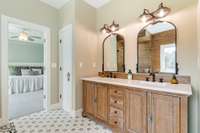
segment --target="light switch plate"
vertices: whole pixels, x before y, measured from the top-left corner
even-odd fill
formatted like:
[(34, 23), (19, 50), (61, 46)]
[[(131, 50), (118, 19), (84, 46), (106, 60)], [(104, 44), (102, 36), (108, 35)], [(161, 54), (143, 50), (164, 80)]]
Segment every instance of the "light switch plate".
[(57, 62), (56, 64), (55, 62), (51, 64), (52, 69), (53, 68), (57, 68)]
[(80, 68), (84, 67), (83, 66), (83, 62), (80, 62)]

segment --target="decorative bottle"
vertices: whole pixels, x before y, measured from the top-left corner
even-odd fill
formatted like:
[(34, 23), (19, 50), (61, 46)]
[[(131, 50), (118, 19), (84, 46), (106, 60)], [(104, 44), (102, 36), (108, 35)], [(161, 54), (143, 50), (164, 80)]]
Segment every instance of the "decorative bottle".
[(132, 80), (133, 76), (132, 78), (132, 72), (129, 68), (128, 75), (128, 79), (131, 80)]

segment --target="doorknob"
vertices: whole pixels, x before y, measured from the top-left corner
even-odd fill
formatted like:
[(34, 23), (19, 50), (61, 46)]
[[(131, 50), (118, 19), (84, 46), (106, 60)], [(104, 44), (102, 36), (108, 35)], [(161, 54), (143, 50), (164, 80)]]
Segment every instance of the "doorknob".
[(68, 71), (67, 76), (67, 81), (70, 81), (70, 73)]

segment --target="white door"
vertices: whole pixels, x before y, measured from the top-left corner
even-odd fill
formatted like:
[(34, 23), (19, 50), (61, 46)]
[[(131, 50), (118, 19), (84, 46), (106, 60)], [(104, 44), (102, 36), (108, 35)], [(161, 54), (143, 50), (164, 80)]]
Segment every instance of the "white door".
[(59, 47), (60, 63), (60, 99), (62, 106), (62, 107), (64, 110), (69, 112), (72, 111), (72, 25), (68, 25), (68, 26), (61, 30), (59, 34), (60, 43)]
[(48, 87), (48, 79), (47, 75), (48, 75), (47, 67), (48, 53), (47, 49), (48, 50), (47, 46), (48, 44), (47, 45), (46, 35), (44, 35), (45, 39), (43, 46), (44, 51), (43, 55), (44, 53), (44, 57), (43, 72), (43, 97), (42, 95), (43, 99), (43, 107), (46, 111), (48, 108), (48, 98), (47, 100), (48, 96), (47, 98), (48, 94), (48, 89), (47, 91)]

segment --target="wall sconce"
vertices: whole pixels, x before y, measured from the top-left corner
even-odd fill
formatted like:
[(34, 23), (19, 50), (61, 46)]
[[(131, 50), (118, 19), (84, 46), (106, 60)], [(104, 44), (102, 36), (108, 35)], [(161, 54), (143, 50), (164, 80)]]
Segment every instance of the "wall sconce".
[(142, 15), (140, 15), (140, 18), (142, 22), (146, 22), (152, 20), (153, 18), (152, 14), (148, 11), (150, 10), (144, 9), (144, 11)]
[(119, 24), (116, 24), (114, 20), (113, 22), (110, 26), (106, 24), (104, 24), (104, 25), (100, 30), (101, 32), (105, 34), (106, 33), (111, 34), (119, 30), (119, 26), (120, 28)]
[(162, 2), (161, 4), (160, 4), (158, 9), (152, 12), (151, 13), (148, 9), (144, 9), (144, 12), (139, 16), (141, 17), (139, 17), (142, 22), (148, 22), (148, 21), (157, 19), (165, 17), (171, 12), (171, 9), (167, 7), (164, 6)]

